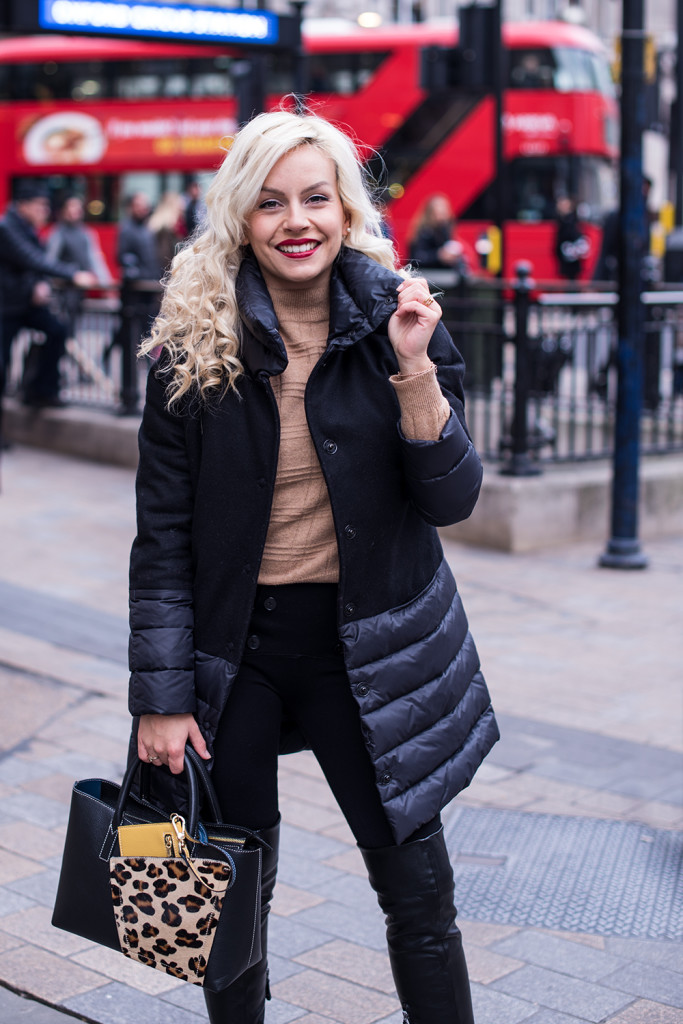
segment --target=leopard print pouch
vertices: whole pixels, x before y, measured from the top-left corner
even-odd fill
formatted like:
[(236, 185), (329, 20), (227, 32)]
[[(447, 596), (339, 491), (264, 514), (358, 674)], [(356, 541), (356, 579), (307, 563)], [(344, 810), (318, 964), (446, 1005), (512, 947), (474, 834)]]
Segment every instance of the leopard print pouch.
[(186, 857), (115, 857), (110, 860), (111, 891), (116, 925), (122, 952), (128, 957), (178, 978), (202, 986), (225, 895), (234, 880), (234, 866), (229, 855), (223, 854), (227, 859), (190, 859)]

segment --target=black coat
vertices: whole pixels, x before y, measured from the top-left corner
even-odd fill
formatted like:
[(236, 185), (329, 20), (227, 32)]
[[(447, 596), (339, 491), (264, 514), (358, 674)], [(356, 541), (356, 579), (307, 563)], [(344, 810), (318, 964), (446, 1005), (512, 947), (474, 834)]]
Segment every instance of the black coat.
[[(397, 304), (398, 277), (357, 252), (344, 248), (332, 275), (330, 329), (327, 349), (309, 377), (305, 398), (308, 423), (328, 487), (339, 549), (338, 625), (351, 687), (359, 706), (366, 743), (376, 771), (378, 789), (398, 842), (436, 814), (470, 779), (499, 734), (462, 606), (435, 527), (467, 518), (475, 504), (481, 481), (481, 465), (465, 429), (462, 396), (463, 363), (446, 330), (439, 325), (428, 349), (453, 412), (438, 442), (406, 441), (399, 432), (399, 406), (388, 378), (398, 367), (385, 327)], [(138, 479), (138, 531), (131, 557), (131, 668), (130, 709), (132, 714), (194, 712), (210, 746), (242, 657), (268, 524), (278, 457), (279, 419), (269, 377), (283, 371), (287, 359), (270, 299), (256, 262), (246, 259), (238, 277), (238, 296), (244, 328), (240, 398), (231, 393), (202, 411), (189, 399), (180, 415), (165, 408), (166, 373), (159, 366), (151, 371), (141, 431)]]
[(7, 315), (25, 313), (32, 304), (33, 289), (38, 282), (47, 277), (54, 277), (71, 279), (79, 269), (77, 265), (63, 262), (49, 257), (40, 238), (30, 223), (18, 214), (16, 209), (10, 207), (0, 222), (0, 313)]
[(130, 282), (139, 280), (158, 281), (162, 275), (162, 269), (158, 253), (156, 238), (146, 223), (128, 217), (121, 222), (119, 229), (117, 252), (117, 256), (124, 282)]
[(450, 267), (450, 264), (443, 263), (439, 256), (439, 251), (452, 237), (453, 225), (449, 223), (441, 223), (433, 225), (424, 225), (416, 234), (410, 245), (409, 256), (410, 260), (416, 263), (421, 267)]

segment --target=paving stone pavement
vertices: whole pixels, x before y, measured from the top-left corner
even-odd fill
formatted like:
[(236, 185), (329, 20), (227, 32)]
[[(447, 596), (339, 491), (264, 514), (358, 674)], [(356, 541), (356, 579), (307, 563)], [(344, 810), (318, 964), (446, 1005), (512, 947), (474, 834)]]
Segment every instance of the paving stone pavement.
[[(99, 1024), (200, 1024), (204, 1019), (202, 992), (51, 927), (50, 919), (73, 780), (84, 776), (121, 777), (129, 728), (126, 706), (126, 562), (134, 528), (133, 472), (17, 447), (3, 457), (0, 503), (0, 708), (0, 1021), (4, 1024), (65, 1024), (74, 1017)], [(511, 851), (472, 849), (463, 824), (481, 807), (512, 837), (518, 828), (571, 820), (613, 836), (609, 825), (669, 846), (668, 876), (653, 880), (665, 887), (680, 877), (683, 820), (681, 711), (683, 536), (646, 544), (651, 563), (645, 572), (625, 573), (596, 569), (597, 550), (587, 544), (515, 556), (446, 543), (500, 719), (502, 738), (472, 784), (444, 813), (457, 879), (502, 871)], [(305, 752), (281, 759), (282, 859), (271, 927), (272, 998), (265, 1024), (400, 1024), (401, 1017), (384, 948), (383, 924), (355, 845), (312, 756)], [(683, 970), (679, 940), (637, 936), (628, 924), (620, 935), (608, 921), (581, 932), (498, 921), (499, 912), (468, 914), (461, 905), (461, 924), (470, 971), (477, 1024), (571, 1024), (606, 1021), (616, 1024), (683, 1024)], [(681, 926), (680, 892), (670, 900), (669, 933)]]

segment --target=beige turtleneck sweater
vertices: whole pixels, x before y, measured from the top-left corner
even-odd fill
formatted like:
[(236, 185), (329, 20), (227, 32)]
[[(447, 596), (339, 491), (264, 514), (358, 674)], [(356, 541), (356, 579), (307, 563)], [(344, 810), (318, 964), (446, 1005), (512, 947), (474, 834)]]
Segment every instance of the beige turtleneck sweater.
[[(304, 394), (309, 375), (326, 348), (329, 322), (329, 285), (319, 288), (296, 291), (269, 289), (289, 363), (283, 373), (270, 379), (280, 414), (280, 447), (270, 521), (258, 580), (259, 584), (272, 585), (308, 582), (337, 582), (339, 578), (338, 552), (333, 517), (326, 485), (308, 426), (304, 406)], [(392, 377), (401, 408), (401, 429), (408, 439), (437, 440), (450, 414), (450, 408), (436, 381), (436, 375), (434, 371), (401, 381)]]

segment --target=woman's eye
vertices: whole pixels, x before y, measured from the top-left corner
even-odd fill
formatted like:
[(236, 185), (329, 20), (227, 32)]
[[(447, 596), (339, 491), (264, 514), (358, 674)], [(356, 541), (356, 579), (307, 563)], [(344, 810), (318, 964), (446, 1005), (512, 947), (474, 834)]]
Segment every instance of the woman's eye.
[(278, 205), (277, 201), (273, 199), (268, 199), (259, 204), (258, 210), (267, 210), (276, 209)]
[(315, 203), (323, 203), (328, 201), (328, 197), (321, 194), (317, 194), (310, 197), (309, 198), (308, 202)]

